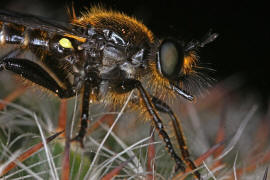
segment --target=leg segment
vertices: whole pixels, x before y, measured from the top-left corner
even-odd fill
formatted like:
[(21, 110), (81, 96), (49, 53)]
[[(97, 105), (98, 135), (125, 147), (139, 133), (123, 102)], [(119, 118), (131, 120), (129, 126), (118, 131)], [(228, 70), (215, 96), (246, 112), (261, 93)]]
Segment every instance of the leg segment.
[(81, 124), (79, 132), (77, 136), (72, 139), (72, 141), (76, 141), (80, 142), (82, 148), (83, 146), (83, 139), (86, 133), (88, 125), (88, 121), (89, 113), (88, 115), (89, 109), (89, 102), (91, 90), (91, 81), (87, 80), (86, 82), (85, 80), (82, 96), (82, 107), (81, 120)]
[[(20, 76), (30, 81), (47, 89), (58, 95), (61, 98), (65, 98), (74, 96), (74, 92), (70, 89), (65, 89), (59, 86), (57, 82), (56, 82), (54, 78), (52, 78), (50, 74), (37, 64), (31, 61), (26, 59), (22, 59), (12, 58), (6, 56), (0, 60), (0, 71), (5, 69), (11, 71)], [(12, 55), (10, 53), (8, 56)]]
[[(164, 113), (168, 114), (171, 119), (173, 123), (174, 130), (176, 135), (179, 147), (181, 151), (182, 157), (183, 159), (189, 167), (193, 170), (197, 168), (194, 162), (190, 159), (190, 155), (188, 149), (187, 144), (186, 144), (182, 128), (180, 123), (175, 115), (169, 106), (165, 103), (159, 99), (155, 97), (152, 97), (152, 102), (157, 110)], [(200, 173), (197, 171), (195, 171), (194, 174), (199, 180), (200, 178)]]
[(164, 129), (162, 122), (157, 113), (155, 107), (154, 107), (150, 98), (145, 90), (142, 85), (140, 81), (132, 79), (127, 79), (129, 80), (125, 80), (119, 84), (119, 93), (122, 89), (122, 93), (124, 91), (129, 91), (135, 88), (137, 88), (144, 103), (144, 104), (148, 111), (155, 125), (155, 126), (163, 140), (164, 141), (168, 151), (173, 159), (175, 160), (176, 164), (176, 171), (180, 169), (183, 171), (185, 170), (185, 165), (183, 161), (181, 159), (176, 153), (173, 147), (170, 139), (168, 135)]

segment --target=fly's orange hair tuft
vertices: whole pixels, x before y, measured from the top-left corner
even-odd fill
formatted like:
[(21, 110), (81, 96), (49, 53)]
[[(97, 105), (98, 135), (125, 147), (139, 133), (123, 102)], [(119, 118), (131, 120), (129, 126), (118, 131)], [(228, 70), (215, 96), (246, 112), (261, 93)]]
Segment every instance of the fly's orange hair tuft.
[[(72, 23), (76, 25), (85, 26), (90, 24), (91, 25), (97, 29), (111, 29), (115, 31), (116, 32), (120, 32), (124, 34), (128, 33), (127, 34), (127, 38), (141, 38), (139, 37), (134, 37), (132, 33), (135, 32), (139, 32), (145, 34), (150, 41), (150, 42), (154, 42), (154, 37), (152, 32), (142, 23), (135, 18), (134, 17), (130, 17), (124, 14), (125, 13), (116, 12), (112, 10), (108, 10), (103, 8), (100, 6), (95, 6), (91, 8), (87, 12), (83, 13), (81, 17), (77, 18), (76, 17), (72, 19)], [(116, 27), (111, 23), (118, 23), (120, 26), (115, 29)], [(124, 27), (128, 27), (128, 29), (122, 28)]]
[(189, 54), (184, 56), (184, 61), (183, 65), (182, 72), (184, 75), (188, 75), (192, 73), (194, 70), (193, 71), (194, 67), (194, 65), (195, 67), (198, 60), (198, 58), (195, 52), (194, 51), (190, 51), (192, 52), (189, 52)]

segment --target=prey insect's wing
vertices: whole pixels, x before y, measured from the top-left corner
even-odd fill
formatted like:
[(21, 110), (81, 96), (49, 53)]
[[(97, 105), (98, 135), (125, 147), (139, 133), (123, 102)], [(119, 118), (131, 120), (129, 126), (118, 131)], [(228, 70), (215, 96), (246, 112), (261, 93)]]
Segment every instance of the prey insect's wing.
[(60, 22), (42, 17), (27, 14), (9, 11), (4, 10), (0, 10), (0, 22), (3, 22), (12, 23), (24, 26), (31, 29), (37, 29), (48, 32), (55, 33), (63, 35), (65, 34), (69, 34), (77, 36), (84, 37), (82, 33), (78, 32), (71, 24), (67, 23)]

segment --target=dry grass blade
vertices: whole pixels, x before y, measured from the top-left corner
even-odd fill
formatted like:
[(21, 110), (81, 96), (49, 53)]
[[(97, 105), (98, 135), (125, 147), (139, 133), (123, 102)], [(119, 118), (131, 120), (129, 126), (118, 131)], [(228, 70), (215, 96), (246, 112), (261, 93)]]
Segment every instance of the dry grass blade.
[(204, 161), (203, 160), (203, 164), (205, 168), (206, 168), (210, 175), (210, 177), (214, 179), (215, 180), (217, 180), (214, 174), (208, 167)]
[(110, 180), (120, 172), (123, 167), (126, 167), (124, 166), (132, 160), (132, 158), (130, 158), (130, 159), (124, 162), (110, 172), (101, 179), (102, 180)]
[[(23, 153), (17, 158), (12, 162), (10, 163), (6, 166), (5, 167), (2, 171), (0, 175), (0, 177), (4, 175), (9, 172), (9, 171), (17, 166), (17, 161), (22, 162), (28, 158), (33, 154), (35, 153), (43, 147), (44, 147), (44, 146), (43, 142), (41, 142), (32, 147), (28, 150)], [(46, 139), (46, 142), (49, 143), (61, 134), (64, 132), (62, 131), (63, 132), (59, 132), (51, 136)]]
[(238, 178), (237, 179), (236, 165), (238, 155), (238, 151), (237, 153), (234, 161), (233, 168), (234, 179), (237, 180)]
[(263, 180), (267, 180), (268, 172), (268, 167), (267, 167), (264, 174), (263, 179)]
[[(13, 101), (24, 93), (27, 89), (27, 87), (25, 86), (21, 86), (23, 87), (19, 87), (11, 93), (5, 98), (4, 99), (5, 102), (11, 102)], [(6, 105), (7, 104), (0, 104), (0, 110), (2, 110)]]
[(154, 175), (155, 171), (155, 153), (156, 155), (155, 149), (155, 145), (152, 143), (155, 142), (154, 136), (153, 133), (154, 129), (151, 125), (150, 131), (151, 139), (150, 137), (149, 144), (147, 154), (147, 172), (149, 172), (148, 176), (147, 174), (147, 179), (152, 180), (154, 179), (155, 173)]
[(35, 113), (33, 115), (41, 136), (44, 146), (45, 153), (47, 157), (51, 175), (55, 180), (58, 180), (59, 178), (58, 173), (57, 173), (55, 164), (53, 160), (51, 152), (47, 144), (45, 137), (45, 135), (42, 128), (40, 123)]
[[(36, 146), (31, 147), (31, 148), (20, 155), (19, 156), (19, 157), (14, 160), (10, 163), (6, 165), (2, 171), (0, 171), (1, 172), (0, 177), (3, 176), (11, 170), (17, 166), (18, 162), (22, 162), (28, 158), (33, 154), (35, 153), (43, 147), (44, 147), (44, 146), (43, 142), (39, 142), (41, 143), (34, 145)], [(51, 136), (46, 139), (46, 142), (49, 143), (61, 134), (64, 132), (62, 131), (63, 132), (59, 132)]]
[[(64, 128), (65, 130), (67, 118), (67, 101), (68, 100), (64, 99), (62, 100), (61, 100), (59, 112), (58, 125), (57, 127), (59, 131), (63, 130)], [(63, 135), (65, 135), (64, 133)]]
[(253, 105), (251, 109), (249, 111), (244, 119), (241, 124), (231, 141), (228, 146), (224, 151), (225, 152), (216, 159), (221, 159), (227, 155), (235, 146), (239, 140), (244, 130), (244, 129), (255, 113), (258, 107), (257, 105)]

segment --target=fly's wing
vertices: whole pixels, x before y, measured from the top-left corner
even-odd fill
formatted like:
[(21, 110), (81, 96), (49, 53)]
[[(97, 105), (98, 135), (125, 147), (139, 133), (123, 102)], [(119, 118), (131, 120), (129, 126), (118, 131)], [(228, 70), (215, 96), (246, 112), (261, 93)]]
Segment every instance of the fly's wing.
[(77, 31), (78, 28), (73, 28), (71, 24), (59, 22), (42, 17), (27, 14), (9, 11), (4, 10), (0, 10), (0, 22), (14, 23), (15, 24), (22, 25), (31, 29), (38, 29), (43, 31), (55, 33), (64, 35), (65, 34), (69, 34), (81, 37), (84, 37), (83, 34)]

